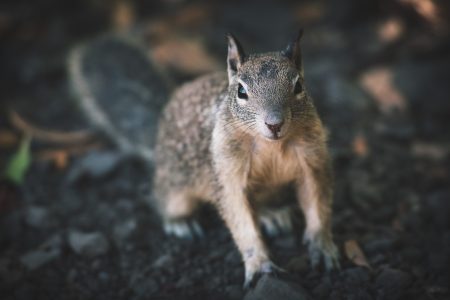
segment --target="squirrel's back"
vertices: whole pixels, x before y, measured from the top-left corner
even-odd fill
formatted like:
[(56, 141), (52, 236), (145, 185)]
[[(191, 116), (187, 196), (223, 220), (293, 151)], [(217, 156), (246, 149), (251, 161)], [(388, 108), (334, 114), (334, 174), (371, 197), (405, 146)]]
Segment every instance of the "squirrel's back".
[[(212, 186), (212, 182), (205, 182), (207, 178), (214, 180), (210, 149), (212, 132), (214, 128), (218, 108), (227, 95), (228, 80), (225, 72), (206, 75), (185, 84), (176, 90), (161, 115), (160, 119), (155, 151), (156, 174), (155, 178), (156, 192), (167, 194), (174, 186), (192, 186), (205, 185)], [(199, 179), (203, 182), (195, 182)], [(190, 174), (185, 174), (186, 170)]]

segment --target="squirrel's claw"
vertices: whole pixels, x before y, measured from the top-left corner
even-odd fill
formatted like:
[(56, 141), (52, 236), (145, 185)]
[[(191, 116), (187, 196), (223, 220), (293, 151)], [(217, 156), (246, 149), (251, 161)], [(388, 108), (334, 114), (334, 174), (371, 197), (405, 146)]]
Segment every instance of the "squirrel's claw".
[(323, 257), (324, 264), (327, 271), (338, 270), (340, 269), (339, 257), (339, 253), (338, 249), (332, 240), (323, 238), (317, 237), (313, 239), (309, 238), (304, 238), (304, 244), (308, 244), (308, 250), (311, 263), (313, 268), (317, 268)]
[(264, 262), (257, 270), (248, 270), (246, 267), (245, 281), (243, 286), (244, 290), (248, 290), (254, 288), (256, 285), (259, 279), (265, 274), (269, 274), (273, 276), (277, 276), (278, 275), (286, 272), (285, 270), (279, 267), (269, 260), (268, 262)]

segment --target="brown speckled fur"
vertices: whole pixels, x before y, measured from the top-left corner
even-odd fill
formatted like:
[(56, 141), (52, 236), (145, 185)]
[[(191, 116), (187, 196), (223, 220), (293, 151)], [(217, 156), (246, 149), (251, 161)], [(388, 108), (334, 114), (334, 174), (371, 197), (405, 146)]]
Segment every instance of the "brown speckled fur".
[[(273, 196), (279, 194), (281, 188), (292, 186), (297, 192), (298, 206), (302, 208), (306, 221), (304, 240), (308, 243), (312, 263), (317, 264), (323, 256), (327, 268), (338, 266), (337, 249), (333, 243), (330, 225), (332, 192), (332, 177), (326, 143), (326, 134), (312, 102), (305, 89), (299, 44), (300, 36), (290, 44), (285, 51), (246, 56), (236, 39), (230, 36), (228, 52), (228, 75), (224, 73), (208, 75), (186, 84), (177, 90), (165, 109), (161, 118), (155, 153), (156, 172), (154, 182), (155, 201), (169, 231), (179, 236), (191, 234), (191, 229), (200, 233), (197, 227), (185, 223), (193, 218), (197, 207), (203, 201), (209, 201), (217, 207), (231, 233), (244, 260), (246, 273), (246, 286), (252, 284), (260, 273), (272, 272), (278, 269), (271, 261), (261, 236), (259, 223), (276, 224), (273, 220), (264, 219), (262, 212)], [(266, 124), (270, 118), (281, 114), (284, 122), (278, 134), (268, 130)], [(238, 83), (245, 85), (248, 99), (238, 99)], [(279, 226), (289, 228), (289, 214), (277, 220)], [(297, 77), (304, 90), (294, 93)]]

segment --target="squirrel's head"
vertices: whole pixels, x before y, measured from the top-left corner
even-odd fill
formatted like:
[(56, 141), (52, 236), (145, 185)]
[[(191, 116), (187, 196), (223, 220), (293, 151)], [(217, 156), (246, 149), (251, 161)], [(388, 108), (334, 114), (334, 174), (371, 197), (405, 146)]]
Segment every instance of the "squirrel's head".
[(303, 113), (302, 108), (307, 100), (306, 92), (304, 88), (304, 82), (302, 62), (300, 47), (300, 41), (302, 34), (301, 29), (296, 38), (283, 51), (260, 54), (246, 55), (241, 45), (235, 37), (228, 35), (228, 55), (227, 59), (229, 84), (228, 91), (230, 111), (241, 127), (253, 135), (261, 135), (270, 140), (278, 140), (289, 134), (290, 129), (296, 127), (291, 125), (301, 118)]

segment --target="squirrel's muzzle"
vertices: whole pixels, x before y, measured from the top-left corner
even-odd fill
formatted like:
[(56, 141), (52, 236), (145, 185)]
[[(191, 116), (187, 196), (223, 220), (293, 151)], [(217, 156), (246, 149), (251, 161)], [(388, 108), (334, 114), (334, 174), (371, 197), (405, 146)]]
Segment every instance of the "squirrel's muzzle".
[(274, 137), (274, 138), (278, 138), (284, 122), (283, 114), (281, 112), (275, 111), (276, 112), (272, 112), (267, 115), (264, 121), (266, 126), (272, 133)]

